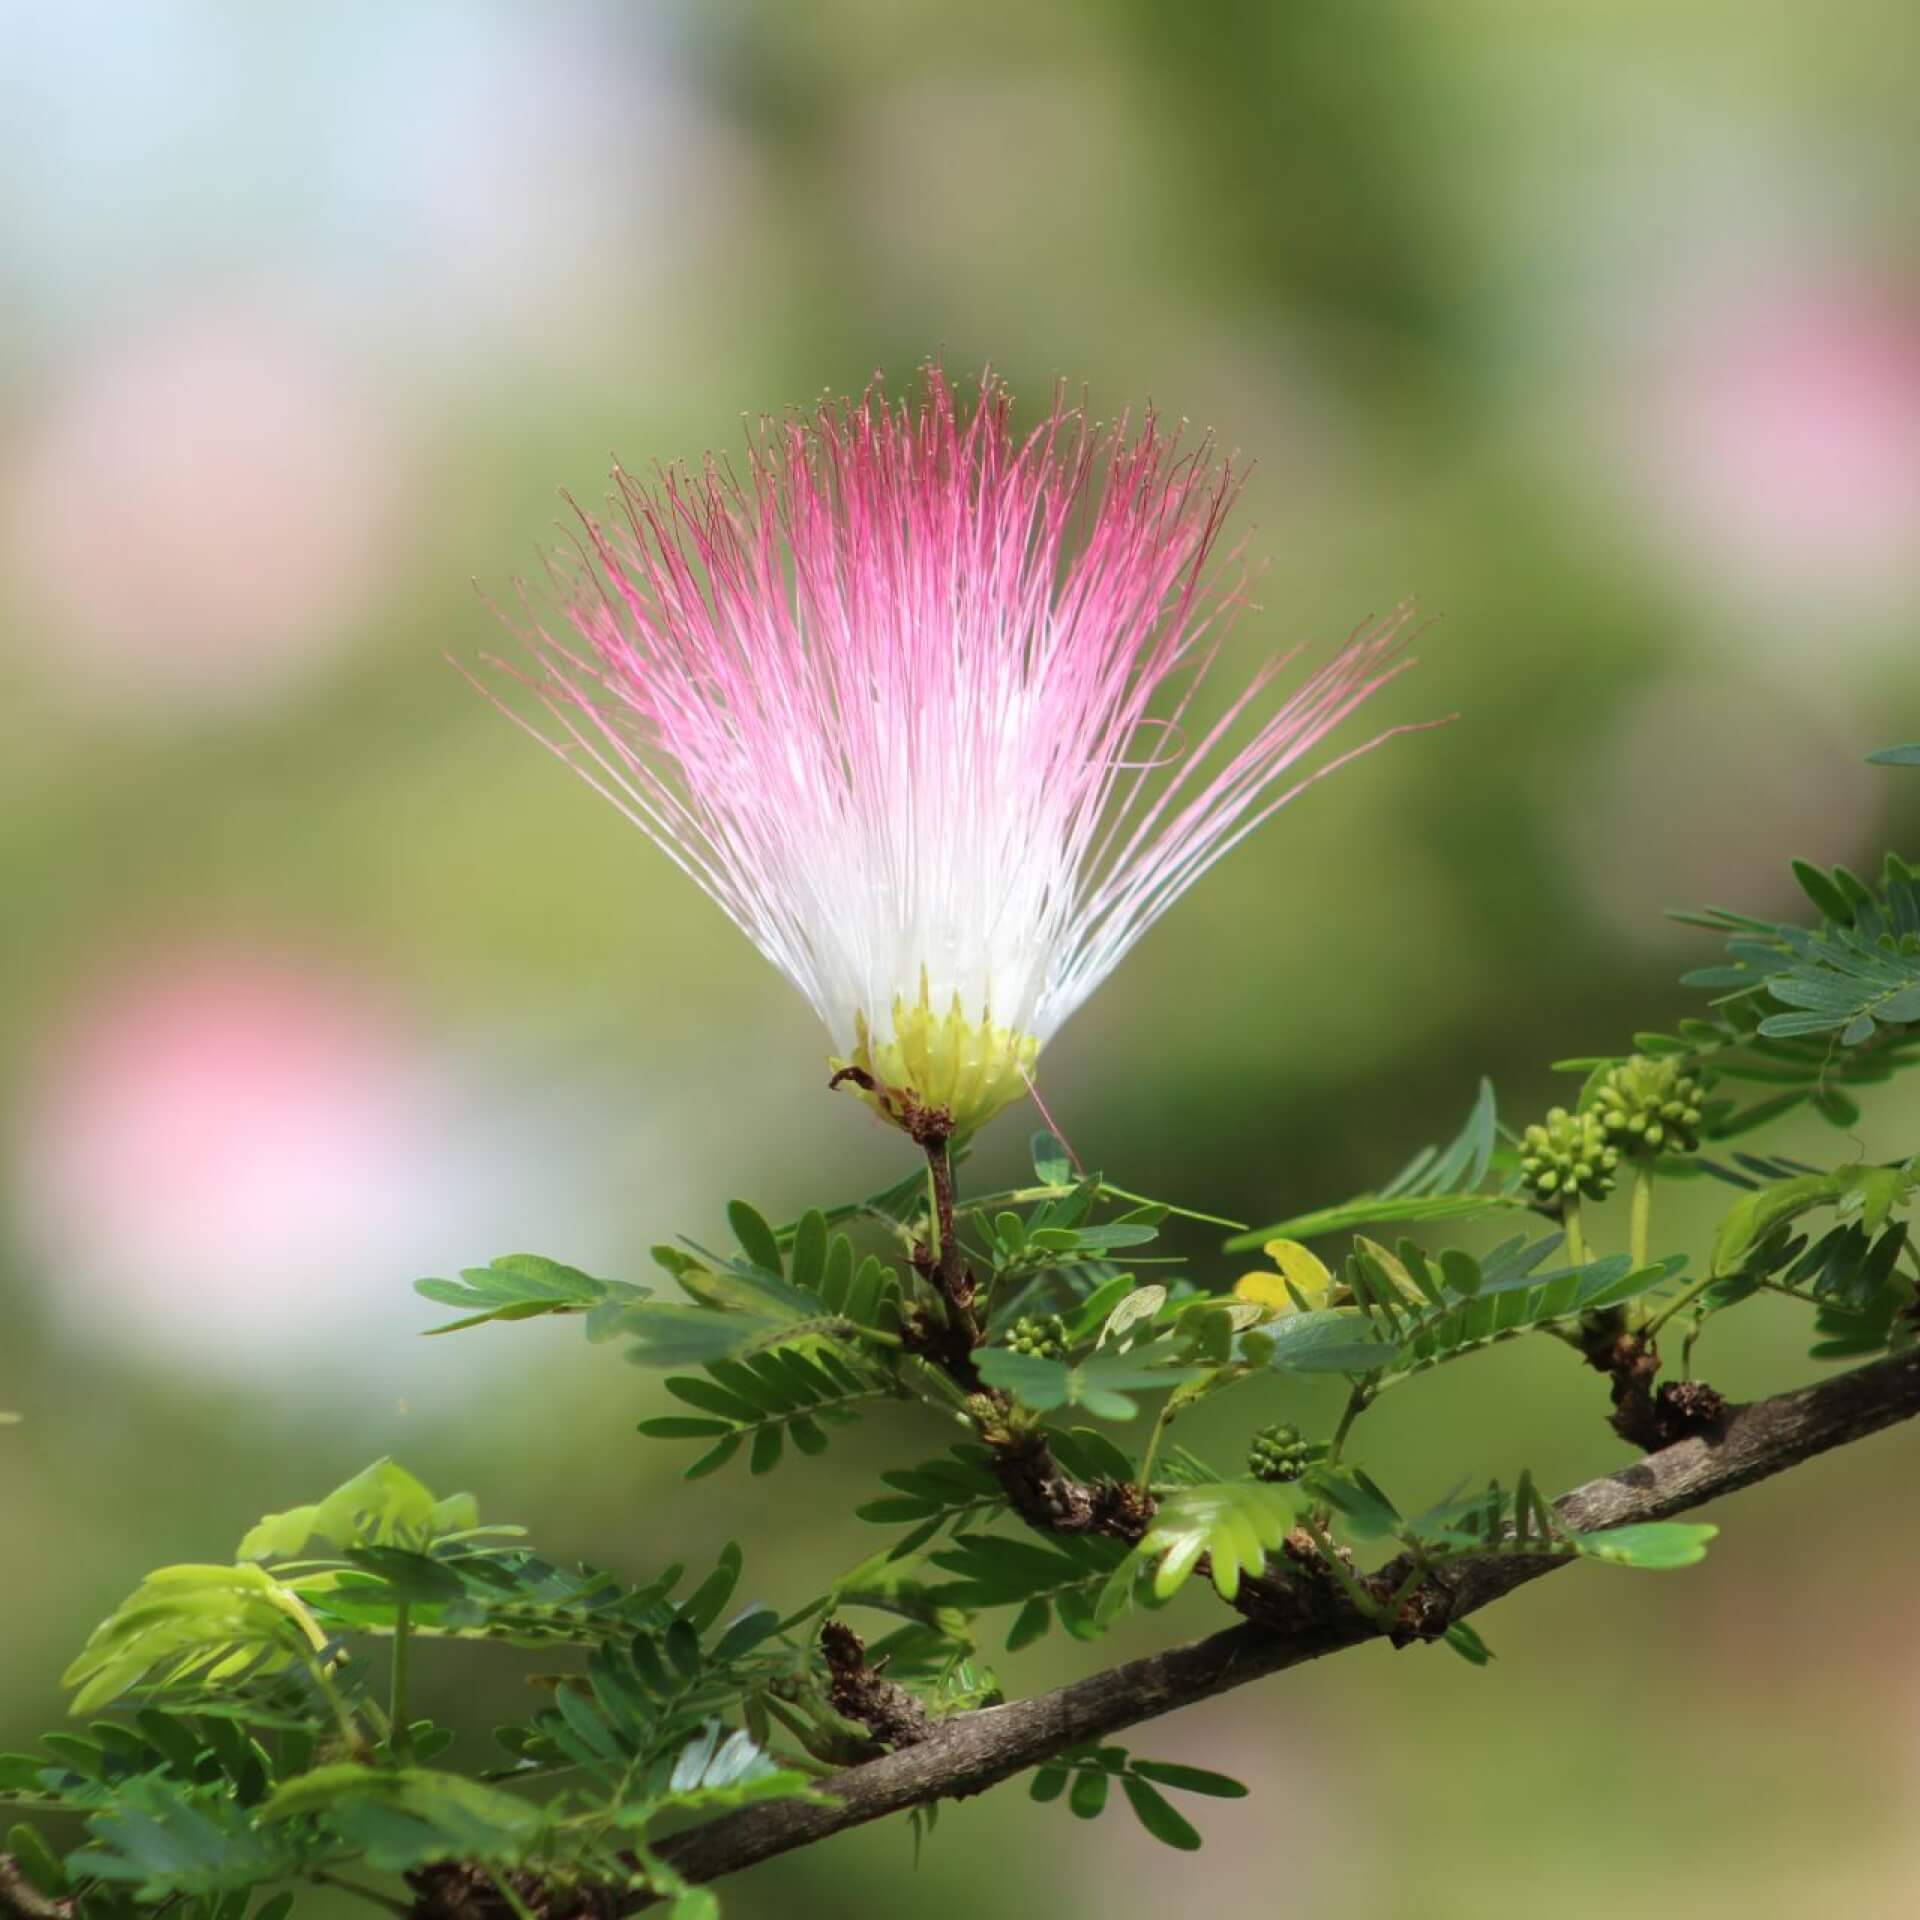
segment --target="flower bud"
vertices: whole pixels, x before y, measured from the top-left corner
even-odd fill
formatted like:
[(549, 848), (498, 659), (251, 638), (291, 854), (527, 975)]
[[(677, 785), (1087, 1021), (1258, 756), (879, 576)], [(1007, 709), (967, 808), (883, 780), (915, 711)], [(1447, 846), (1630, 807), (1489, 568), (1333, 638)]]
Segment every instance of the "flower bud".
[(1705, 1090), (1702, 1080), (1685, 1070), (1680, 1058), (1636, 1055), (1610, 1070), (1596, 1090), (1593, 1107), (1609, 1142), (1630, 1158), (1652, 1158), (1663, 1154), (1692, 1152), (1698, 1148)]
[(1569, 1202), (1582, 1197), (1601, 1201), (1612, 1191), (1620, 1155), (1594, 1111), (1575, 1113), (1555, 1106), (1543, 1122), (1529, 1126), (1522, 1135), (1520, 1165), (1524, 1189), (1535, 1208), (1557, 1219), (1562, 1216)]

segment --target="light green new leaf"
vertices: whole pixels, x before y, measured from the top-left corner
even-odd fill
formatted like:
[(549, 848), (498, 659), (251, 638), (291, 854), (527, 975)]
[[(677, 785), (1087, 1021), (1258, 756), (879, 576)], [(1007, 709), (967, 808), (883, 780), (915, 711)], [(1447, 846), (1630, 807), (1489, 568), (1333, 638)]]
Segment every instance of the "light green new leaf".
[(156, 1570), (96, 1629), (62, 1676), (62, 1685), (79, 1689), (71, 1709), (77, 1716), (103, 1706), (137, 1684), (178, 1684), (190, 1680), (213, 1686), (234, 1682), (260, 1670), (279, 1670), (324, 1644), (325, 1636), (295, 1592), (256, 1564), (225, 1566), (185, 1564)]
[(496, 1258), (488, 1267), (463, 1270), (458, 1281), (430, 1278), (415, 1281), (415, 1291), (425, 1298), (464, 1310), (462, 1318), (428, 1330), (430, 1334), (444, 1334), (495, 1321), (510, 1321), (555, 1314), (587, 1313), (590, 1335), (606, 1309), (648, 1298), (650, 1289), (627, 1283), (603, 1280), (566, 1265), (536, 1255), (512, 1254)]
[(1707, 1543), (1717, 1535), (1718, 1527), (1708, 1523), (1649, 1522), (1613, 1528), (1575, 1537), (1572, 1543), (1581, 1555), (1612, 1564), (1648, 1570), (1670, 1570), (1696, 1564), (1706, 1556)]
[(1187, 1581), (1202, 1555), (1208, 1556), (1213, 1583), (1222, 1598), (1230, 1601), (1237, 1595), (1242, 1574), (1258, 1575), (1264, 1571), (1268, 1552), (1277, 1550), (1300, 1514), (1304, 1496), (1293, 1487), (1246, 1480), (1213, 1483), (1179, 1489), (1162, 1499), (1152, 1525), (1135, 1550), (1141, 1561), (1159, 1561), (1152, 1585), (1156, 1598), (1167, 1599)]
[(258, 1561), (298, 1556), (317, 1538), (339, 1549), (397, 1545), (417, 1550), (446, 1535), (471, 1530), (479, 1521), (473, 1495), (462, 1493), (438, 1499), (417, 1479), (388, 1458), (383, 1457), (318, 1502), (264, 1517), (242, 1540), (235, 1554), (239, 1560)]

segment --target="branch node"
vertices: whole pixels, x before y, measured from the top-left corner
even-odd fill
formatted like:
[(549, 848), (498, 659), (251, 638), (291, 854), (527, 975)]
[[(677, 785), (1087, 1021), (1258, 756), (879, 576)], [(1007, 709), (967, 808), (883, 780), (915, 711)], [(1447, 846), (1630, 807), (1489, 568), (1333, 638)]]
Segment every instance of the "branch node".
[(898, 1749), (915, 1745), (927, 1738), (932, 1729), (931, 1715), (905, 1687), (884, 1678), (879, 1668), (868, 1665), (864, 1641), (841, 1620), (829, 1619), (821, 1626), (820, 1641), (829, 1676), (829, 1698), (836, 1712), (868, 1729), (879, 1748)]
[(1662, 1364), (1656, 1343), (1645, 1334), (1627, 1326), (1624, 1316), (1616, 1312), (1596, 1316), (1583, 1327), (1582, 1351), (1589, 1365), (1610, 1377), (1613, 1408), (1610, 1424), (1622, 1439), (1648, 1453), (1690, 1437), (1715, 1437), (1725, 1426), (1728, 1404), (1717, 1390), (1700, 1381), (1670, 1381), (1655, 1387)]
[(44, 1894), (29, 1880), (12, 1855), (0, 1853), (0, 1915), (15, 1916), (19, 1920), (73, 1920), (78, 1904), (72, 1899)]

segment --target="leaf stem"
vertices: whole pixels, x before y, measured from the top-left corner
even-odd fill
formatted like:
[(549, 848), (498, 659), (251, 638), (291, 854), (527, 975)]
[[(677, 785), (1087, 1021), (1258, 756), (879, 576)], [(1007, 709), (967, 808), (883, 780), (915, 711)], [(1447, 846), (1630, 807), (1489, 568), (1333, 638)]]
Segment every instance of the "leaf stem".
[(496, 1889), (518, 1920), (535, 1920), (525, 1901), (512, 1884), (509, 1873), (504, 1868), (494, 1867), (490, 1876)]
[(1364, 1385), (1356, 1383), (1351, 1389), (1348, 1400), (1331, 1438), (1325, 1464), (1330, 1467), (1338, 1464), (1346, 1441), (1357, 1418), (1371, 1403), (1373, 1392)]
[(1710, 1273), (1689, 1287), (1652, 1315), (1641, 1330), (1641, 1338), (1652, 1340), (1668, 1322), (1698, 1299), (1704, 1292), (1726, 1276)]
[(1377, 1622), (1385, 1617), (1375, 1596), (1362, 1586), (1340, 1557), (1339, 1551), (1321, 1524), (1312, 1513), (1302, 1516), (1302, 1525), (1315, 1543), (1328, 1567), (1362, 1615)]
[(325, 1663), (313, 1654), (303, 1654), (303, 1661), (321, 1694), (328, 1704), (347, 1746), (356, 1753), (365, 1752), (366, 1742), (362, 1730), (355, 1720), (342, 1693), (335, 1685)]
[(396, 1759), (406, 1762), (412, 1759), (412, 1746), (407, 1706), (410, 1654), (410, 1602), (402, 1599), (396, 1601), (390, 1675), (389, 1710), (389, 1746)]
[(1581, 1200), (1577, 1190), (1566, 1200), (1563, 1213), (1563, 1226), (1567, 1256), (1571, 1266), (1586, 1265), (1588, 1255), (1583, 1228)]
[(1629, 1250), (1633, 1268), (1637, 1270), (1646, 1266), (1649, 1257), (1651, 1210), (1654, 1176), (1651, 1166), (1643, 1163), (1636, 1167), (1632, 1190), (1629, 1235)]
[(974, 1288), (955, 1226), (955, 1189), (949, 1135), (933, 1131), (920, 1140), (927, 1159), (931, 1197), (930, 1220), (930, 1250), (935, 1278), (955, 1331), (972, 1346), (978, 1338), (979, 1327), (974, 1308)]
[(1166, 1432), (1177, 1412), (1192, 1401), (1182, 1402), (1177, 1388), (1159, 1410), (1150, 1433), (1143, 1455), (1137, 1482), (1140, 1493), (1150, 1493), (1152, 1470)]

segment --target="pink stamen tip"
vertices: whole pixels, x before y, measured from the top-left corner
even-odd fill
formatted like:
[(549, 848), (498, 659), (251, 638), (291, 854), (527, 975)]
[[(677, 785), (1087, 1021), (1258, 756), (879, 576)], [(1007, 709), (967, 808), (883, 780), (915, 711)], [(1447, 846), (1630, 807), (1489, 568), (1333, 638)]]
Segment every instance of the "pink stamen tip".
[(1023, 436), (1013, 430), (1011, 396), (989, 373), (969, 410), (936, 364), (913, 403), (890, 404), (877, 378), (864, 395), (751, 426), (744, 472), (712, 457), (641, 479), (616, 466), (609, 513), (577, 511), (578, 533), (548, 567), (571, 634), (556, 638), (520, 593), (536, 673), (504, 672), (536, 712), (522, 721), (661, 846), (802, 990), (845, 1051), (860, 1019), (887, 1024), (897, 1000), (949, 1007), (1043, 1044), (1178, 896), (1260, 821), (1317, 777), (1298, 763), (1404, 666), (1410, 607), (1366, 628), (1257, 720), (1291, 655), (1271, 663), (1212, 721), (1194, 718), (1192, 702), (1245, 595), (1241, 553), (1216, 551), (1241, 480), (1208, 439), (1184, 446), (1151, 413), (1098, 426), (1058, 388), (1047, 416)]

